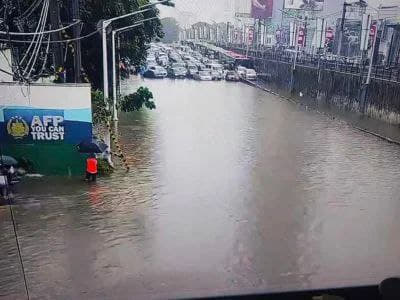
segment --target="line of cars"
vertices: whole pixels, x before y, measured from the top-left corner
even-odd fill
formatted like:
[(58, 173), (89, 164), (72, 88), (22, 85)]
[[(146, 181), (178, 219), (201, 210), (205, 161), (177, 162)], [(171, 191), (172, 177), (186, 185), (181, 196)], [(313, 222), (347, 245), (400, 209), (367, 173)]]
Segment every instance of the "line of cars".
[(235, 70), (228, 70), (216, 60), (207, 57), (198, 52), (193, 50), (189, 47), (177, 44), (175, 45), (169, 45), (158, 43), (152, 43), (148, 52), (148, 56), (146, 62), (146, 66), (141, 74), (147, 78), (164, 78), (166, 77), (179, 79), (182, 78), (190, 78), (202, 81), (222, 80), (224, 79), (228, 81), (239, 81), (241, 78), (249, 80), (254, 80), (258, 77), (256, 73), (253, 69), (249, 69), (239, 65)]

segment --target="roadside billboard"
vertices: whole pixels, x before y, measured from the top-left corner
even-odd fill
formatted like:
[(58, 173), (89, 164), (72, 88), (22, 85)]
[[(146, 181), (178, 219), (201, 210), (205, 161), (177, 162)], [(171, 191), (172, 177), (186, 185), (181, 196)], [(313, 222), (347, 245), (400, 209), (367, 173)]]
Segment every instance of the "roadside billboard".
[(305, 10), (312, 11), (322, 11), (323, 9), (324, 4), (324, 0), (284, 0), (284, 5), (285, 9)]
[(273, 0), (251, 0), (251, 17), (255, 19), (265, 19), (270, 18), (272, 17), (273, 9)]

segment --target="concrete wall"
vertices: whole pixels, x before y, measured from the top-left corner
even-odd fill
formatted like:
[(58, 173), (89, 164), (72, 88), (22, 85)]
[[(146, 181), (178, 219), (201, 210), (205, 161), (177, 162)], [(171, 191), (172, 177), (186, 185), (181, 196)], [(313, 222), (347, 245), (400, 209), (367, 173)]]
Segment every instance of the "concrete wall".
[[(90, 85), (86, 84), (38, 84), (24, 85), (17, 83), (0, 83), (0, 121), (3, 120), (2, 110), (8, 107), (27, 107), (39, 109), (61, 109), (69, 111), (78, 110), (86, 110), (87, 112), (91, 111), (91, 94)], [(83, 121), (91, 122), (91, 114), (88, 114)]]
[[(12, 68), (11, 63), (12, 65), (11, 53), (10, 49), (6, 49), (4, 50), (0, 50), (0, 69), (12, 74)], [(1, 71), (0, 72), (0, 82), (9, 82), (13, 81), (13, 76), (12, 76)]]
[(33, 172), (64, 175), (69, 174), (80, 174), (84, 172), (85, 156), (77, 152), (76, 145), (92, 136), (92, 118), (90, 85), (80, 84), (38, 84), (24, 85), (17, 83), (0, 83), (0, 140), (2, 151), (6, 154), (13, 156), (31, 167)]
[(305, 98), (313, 100), (316, 105), (327, 105), (344, 111), (348, 111), (360, 114), (392, 124), (400, 125), (400, 83), (376, 79), (372, 79), (367, 91), (367, 95), (365, 103), (361, 100), (361, 95), (360, 91), (365, 78), (361, 79), (358, 74), (349, 74), (328, 70), (321, 70), (321, 77), (318, 81), (318, 71), (316, 68), (297, 65), (295, 72), (293, 74), (293, 85), (291, 85), (292, 65), (289, 63), (267, 60), (262, 61), (257, 60), (254, 64), (258, 72), (265, 74), (264, 79), (269, 87), (280, 92), (279, 93), (296, 97), (301, 93)]

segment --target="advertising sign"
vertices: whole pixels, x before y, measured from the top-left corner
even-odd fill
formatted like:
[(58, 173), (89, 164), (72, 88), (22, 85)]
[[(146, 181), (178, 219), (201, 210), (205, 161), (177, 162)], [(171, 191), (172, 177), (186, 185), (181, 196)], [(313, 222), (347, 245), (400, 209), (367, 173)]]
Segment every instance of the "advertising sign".
[(304, 27), (298, 27), (298, 42), (297, 40), (298, 45), (303, 47), (305, 46), (306, 36), (306, 32)]
[(63, 142), (65, 138), (64, 110), (33, 109), (29, 110), (23, 109), (4, 109), (5, 129), (5, 135), (9, 142), (20, 143), (30, 143), (53, 142)]
[[(362, 21), (360, 20), (352, 20), (346, 19), (344, 26), (344, 29), (342, 39), (342, 46), (340, 56), (346, 56), (351, 57), (359, 55), (361, 45)], [(341, 23), (341, 19), (338, 19), (337, 22), (336, 32), (340, 32)], [(335, 44), (338, 45), (338, 41), (341, 35), (335, 35)]]
[(273, 0), (251, 0), (251, 17), (255, 19), (265, 19), (270, 18), (272, 17), (273, 9)]
[(312, 11), (322, 11), (323, 9), (324, 4), (324, 0), (284, 0), (284, 5), (285, 9), (305, 10)]
[(249, 28), (248, 31), (248, 42), (249, 44), (253, 43), (254, 37), (254, 30), (253, 28)]

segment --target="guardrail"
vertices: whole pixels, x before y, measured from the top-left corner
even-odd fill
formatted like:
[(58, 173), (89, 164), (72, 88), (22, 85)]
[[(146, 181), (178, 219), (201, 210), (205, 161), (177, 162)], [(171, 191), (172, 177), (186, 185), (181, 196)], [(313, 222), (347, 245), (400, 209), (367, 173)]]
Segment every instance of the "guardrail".
[[(369, 66), (366, 60), (364, 63), (359, 62), (355, 59), (348, 58), (326, 57), (318, 55), (314, 55), (301, 53), (298, 53), (296, 65), (309, 67), (317, 69), (333, 71), (366, 77), (368, 73)], [(260, 61), (267, 60), (288, 63), (293, 63), (294, 53), (283, 50), (277, 50), (277, 51), (262, 49), (248, 49), (240, 47), (229, 47), (228, 49), (244, 55), (247, 53), (247, 57), (255, 61), (262, 60)], [(400, 64), (392, 64), (390, 65), (375, 65), (372, 67), (371, 78), (398, 83), (400, 83)]]

